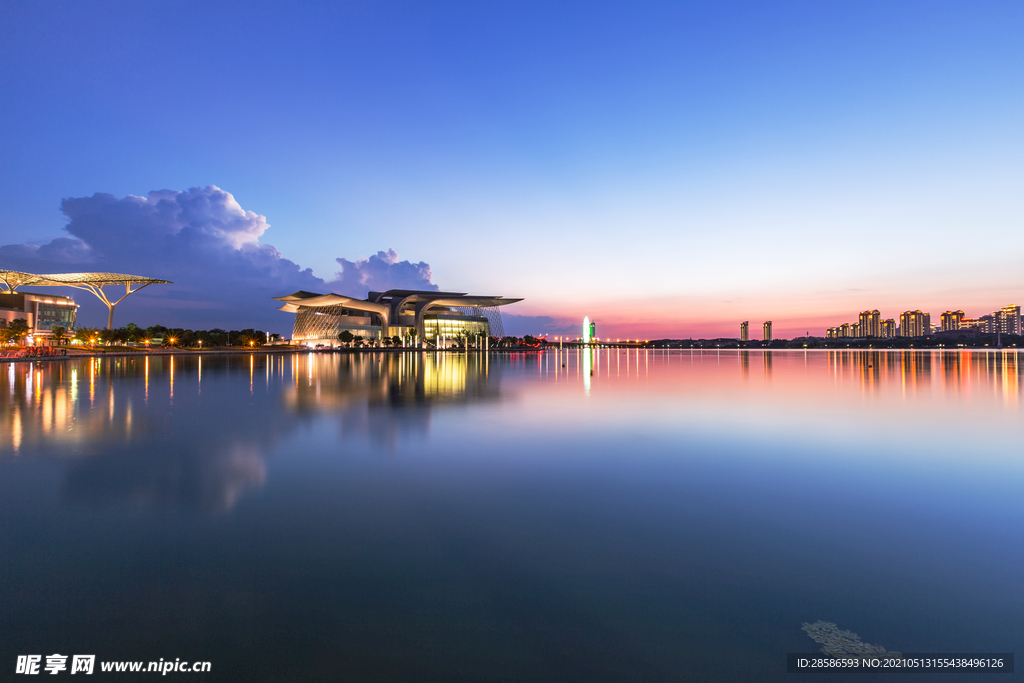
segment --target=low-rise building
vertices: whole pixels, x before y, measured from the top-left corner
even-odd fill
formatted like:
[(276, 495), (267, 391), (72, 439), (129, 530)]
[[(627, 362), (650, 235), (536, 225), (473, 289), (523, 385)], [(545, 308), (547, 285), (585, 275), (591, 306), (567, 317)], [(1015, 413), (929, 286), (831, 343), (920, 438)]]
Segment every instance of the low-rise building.
[(50, 336), (54, 327), (62, 327), (68, 331), (75, 329), (78, 306), (70, 297), (51, 294), (15, 291), (15, 292), (0, 292), (0, 328), (7, 328), (13, 320), (26, 319), (30, 335), (39, 340)]

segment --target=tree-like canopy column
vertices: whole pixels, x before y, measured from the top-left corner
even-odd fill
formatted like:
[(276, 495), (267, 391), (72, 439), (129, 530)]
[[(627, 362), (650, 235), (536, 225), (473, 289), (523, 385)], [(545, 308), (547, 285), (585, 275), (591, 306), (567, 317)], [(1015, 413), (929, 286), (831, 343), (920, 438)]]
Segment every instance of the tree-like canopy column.
[[(169, 281), (140, 276), (117, 273), (75, 273), (53, 274), (32, 274), (15, 271), (0, 271), (0, 280), (5, 286), (7, 292), (12, 293), (21, 285), (45, 286), (63, 286), (86, 290), (98, 297), (108, 308), (108, 318), (107, 329), (112, 329), (114, 309), (128, 296), (151, 284), (173, 284)], [(102, 287), (124, 285), (126, 293), (115, 301), (110, 301)]]

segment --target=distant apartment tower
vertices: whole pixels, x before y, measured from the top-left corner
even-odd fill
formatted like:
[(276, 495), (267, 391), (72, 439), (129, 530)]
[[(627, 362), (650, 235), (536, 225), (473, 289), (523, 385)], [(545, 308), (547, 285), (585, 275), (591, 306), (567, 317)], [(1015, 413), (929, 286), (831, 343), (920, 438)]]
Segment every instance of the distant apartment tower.
[(767, 342), (772, 341), (772, 321), (765, 321), (763, 324), (763, 340)]
[(993, 332), (997, 331), (1006, 334), (1021, 334), (1021, 307), (1018, 305), (1009, 305), (993, 313), (995, 328)]
[(940, 327), (941, 331), (954, 331), (960, 329), (960, 325), (964, 318), (964, 313), (961, 309), (960, 311), (947, 311), (941, 314), (940, 321)]
[(745, 342), (749, 341), (749, 321), (743, 321), (740, 325), (740, 341)]
[(921, 337), (931, 334), (930, 314), (918, 311), (907, 311), (901, 314), (900, 319), (900, 336), (905, 337)]
[(864, 311), (860, 313), (859, 320), (859, 327), (857, 336), (862, 337), (881, 337), (881, 327), (880, 314), (877, 309), (872, 311)]
[(831, 339), (838, 338), (838, 334), (839, 328), (835, 327), (831, 327), (826, 329), (826, 339)]
[(880, 328), (881, 333), (880, 336), (884, 338), (892, 338), (896, 337), (897, 327), (896, 323), (894, 319), (888, 319), (881, 321)]

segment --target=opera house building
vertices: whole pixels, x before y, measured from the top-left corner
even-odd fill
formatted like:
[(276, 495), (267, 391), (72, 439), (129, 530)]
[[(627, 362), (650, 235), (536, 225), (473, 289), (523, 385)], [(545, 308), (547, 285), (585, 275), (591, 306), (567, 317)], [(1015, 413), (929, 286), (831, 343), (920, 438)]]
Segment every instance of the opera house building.
[(365, 300), (331, 293), (321, 294), (302, 291), (275, 299), (284, 303), (279, 310), (296, 314), (292, 338), (293, 342), (307, 345), (339, 346), (339, 334), (346, 331), (367, 341), (398, 337), (407, 345), (425, 344), (433, 347), (439, 339), (478, 339), (482, 336), (505, 336), (498, 307), (523, 300), (498, 296), (476, 296), (462, 293), (394, 289), (383, 292), (369, 292)]

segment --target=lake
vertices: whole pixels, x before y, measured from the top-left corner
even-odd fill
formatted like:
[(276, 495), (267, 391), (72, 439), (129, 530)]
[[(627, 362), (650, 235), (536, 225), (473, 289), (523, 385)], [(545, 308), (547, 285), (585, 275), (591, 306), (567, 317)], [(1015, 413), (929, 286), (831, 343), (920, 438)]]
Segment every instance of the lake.
[[(506, 355), (407, 353), (147, 356), (0, 364), (0, 652), (8, 675), (19, 655), (95, 654), (97, 660), (209, 660), (210, 674), (168, 674), (168, 679), (234, 681), (830, 681), (819, 674), (786, 674), (786, 653), (818, 651), (800, 625), (822, 619), (898, 652), (1015, 652), (1024, 641), (1024, 366), (1017, 351), (685, 351), (602, 349)], [(937, 680), (994, 680), (952, 673)]]

